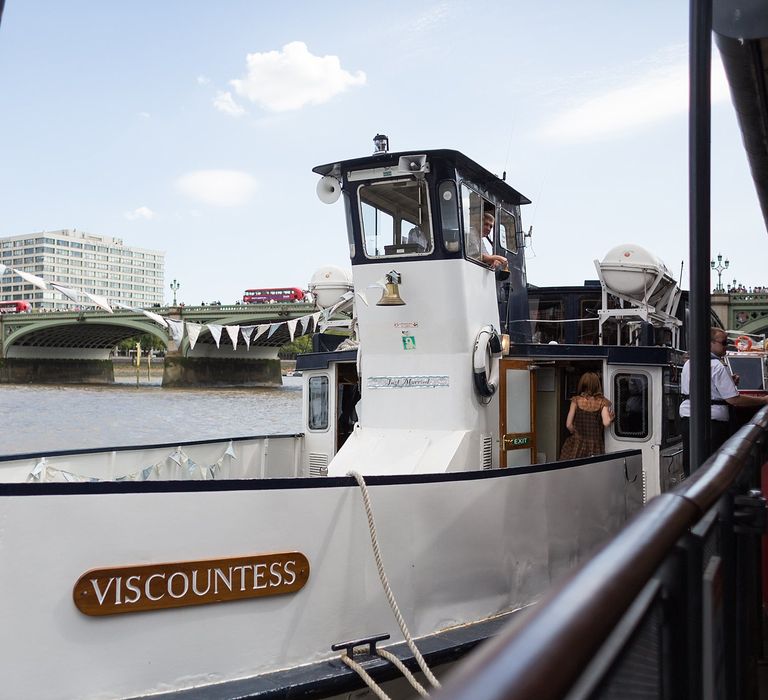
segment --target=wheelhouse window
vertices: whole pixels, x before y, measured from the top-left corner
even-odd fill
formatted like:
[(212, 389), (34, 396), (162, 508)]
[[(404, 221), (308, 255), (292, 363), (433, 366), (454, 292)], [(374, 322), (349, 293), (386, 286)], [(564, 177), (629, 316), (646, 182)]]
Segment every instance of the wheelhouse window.
[(517, 251), (517, 236), (516, 217), (512, 214), (501, 208), (499, 215), (499, 244), (506, 250), (513, 253)]
[(647, 438), (649, 434), (649, 384), (647, 375), (638, 373), (619, 373), (614, 376), (614, 405), (615, 413), (614, 432), (617, 437), (641, 439)]
[[(461, 189), (462, 211), (464, 227), (464, 238), (465, 254), (467, 258), (482, 262), (483, 256), (493, 254), (494, 248), (495, 210), (493, 204), (471, 189), (466, 184), (462, 184)], [(487, 231), (490, 223), (491, 230)]]
[(424, 255), (432, 252), (434, 248), (427, 187), (424, 180), (409, 179), (405, 180), (390, 180), (361, 186), (358, 192), (360, 205), (364, 250), (366, 256), (372, 258), (398, 256)]
[(458, 208), (458, 200), (456, 186), (453, 181), (445, 181), (440, 184), (438, 191), (443, 240), (447, 251), (452, 252), (458, 252), (459, 248), (460, 228)]
[(311, 430), (327, 430), (329, 425), (329, 382), (328, 377), (323, 376), (310, 377), (309, 383), (308, 400), (308, 428)]

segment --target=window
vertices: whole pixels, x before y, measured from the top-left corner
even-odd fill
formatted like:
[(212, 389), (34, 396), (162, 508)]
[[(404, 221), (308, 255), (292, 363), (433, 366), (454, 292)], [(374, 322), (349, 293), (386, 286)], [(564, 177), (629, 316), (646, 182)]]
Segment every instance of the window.
[(516, 235), (517, 237), (516, 219), (514, 215), (501, 208), (499, 215), (499, 242), (502, 247), (508, 251), (512, 252), (516, 252), (517, 248)]
[(649, 384), (647, 375), (636, 373), (621, 373), (614, 376), (614, 408), (616, 416), (614, 424), (614, 432), (617, 437), (643, 439), (649, 436)]
[(577, 343), (581, 344), (590, 344), (594, 345), (598, 343), (599, 325), (599, 318), (598, 313), (601, 307), (601, 300), (598, 296), (593, 298), (581, 298), (579, 301), (579, 307), (580, 311), (579, 316), (578, 331), (579, 335)]
[(445, 181), (440, 184), (438, 192), (443, 238), (446, 249), (450, 252), (458, 252), (459, 248), (460, 229), (458, 209), (458, 201), (455, 183), (452, 181)]
[(415, 255), (430, 253), (433, 249), (432, 230), (429, 211), (429, 202), (425, 180), (412, 179), (380, 182), (359, 187), (359, 195), (364, 251), (367, 257)]
[(310, 377), (309, 384), (308, 409), (308, 428), (311, 430), (327, 430), (329, 423), (329, 384), (328, 377), (324, 376)]
[[(483, 255), (493, 254), (494, 248), (495, 209), (492, 204), (462, 183), (461, 190), (462, 208), (464, 231), (465, 257), (481, 262)], [(490, 223), (491, 229), (487, 230)]]
[(546, 300), (531, 296), (529, 300), (529, 310), (530, 318), (534, 320), (532, 327), (532, 342), (546, 344), (554, 341), (560, 343), (564, 342), (564, 324), (559, 322), (564, 318), (563, 303), (559, 300)]

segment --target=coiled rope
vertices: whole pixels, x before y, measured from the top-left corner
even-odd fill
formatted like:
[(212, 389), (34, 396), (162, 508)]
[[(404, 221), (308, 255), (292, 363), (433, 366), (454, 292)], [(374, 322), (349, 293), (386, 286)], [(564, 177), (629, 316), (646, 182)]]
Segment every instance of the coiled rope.
[(440, 683), (432, 672), (415, 644), (397, 604), (384, 569), (379, 547), (374, 518), (368, 488), (362, 475), (353, 470), (346, 473), (356, 480), (360, 488), (367, 517), (372, 547), (381, 583), (388, 601), (408, 646), (422, 671), (433, 687), (440, 688)]

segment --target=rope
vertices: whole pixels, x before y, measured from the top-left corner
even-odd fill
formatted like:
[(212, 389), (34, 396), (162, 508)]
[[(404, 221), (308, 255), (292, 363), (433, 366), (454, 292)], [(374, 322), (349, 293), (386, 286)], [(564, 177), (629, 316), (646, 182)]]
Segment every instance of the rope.
[(352, 476), (357, 482), (360, 488), (368, 521), (370, 536), (374, 555), (381, 583), (388, 601), (402, 632), (405, 640), (420, 668), (433, 687), (439, 688), (440, 684), (429, 668), (413, 640), (396, 602), (385, 572), (379, 548), (374, 519), (367, 486), (362, 475), (355, 471), (349, 471), (347, 476)]
[(382, 700), (391, 700), (391, 698), (380, 688), (376, 682), (365, 670), (362, 666), (351, 658), (346, 654), (342, 654), (341, 659), (347, 666), (357, 673), (374, 694)]
[(400, 670), (404, 677), (406, 678), (417, 693), (423, 697), (429, 697), (428, 693), (415, 677), (399, 658), (385, 649), (381, 649), (377, 648), (376, 651), (379, 656), (387, 660)]

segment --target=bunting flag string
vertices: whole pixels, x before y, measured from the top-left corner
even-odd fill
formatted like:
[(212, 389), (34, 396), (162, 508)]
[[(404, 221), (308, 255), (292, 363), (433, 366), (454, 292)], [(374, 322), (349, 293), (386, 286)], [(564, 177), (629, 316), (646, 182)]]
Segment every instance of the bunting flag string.
[(175, 447), (172, 452), (154, 464), (139, 469), (133, 472), (115, 477), (111, 479), (102, 479), (75, 473), (69, 470), (52, 466), (47, 462), (46, 458), (41, 458), (27, 476), (26, 482), (67, 482), (72, 483), (79, 482), (120, 481), (145, 481), (157, 479), (162, 468), (167, 466), (169, 462), (174, 465), (173, 470), (168, 476), (169, 479), (199, 479), (204, 480), (216, 478), (216, 473), (221, 471), (225, 458), (229, 457), (233, 461), (238, 459), (231, 439), (220, 457), (209, 465), (198, 464), (189, 457), (180, 446)]
[[(79, 302), (86, 300), (92, 305), (112, 314), (115, 308), (123, 309), (142, 314), (168, 331), (173, 340), (178, 344), (183, 340), (185, 324), (190, 348), (193, 350), (204, 327), (206, 325), (219, 349), (222, 333), (225, 328), (235, 350), (241, 333), (248, 350), (265, 332), (270, 339), (284, 324), (291, 340), (310, 333), (325, 330), (329, 325), (329, 319), (334, 314), (348, 311), (354, 300), (354, 292), (347, 292), (331, 307), (290, 320), (249, 326), (196, 323), (162, 316), (147, 309), (116, 301), (110, 302), (107, 298), (82, 289), (66, 286), (57, 282), (49, 282), (29, 272), (9, 267), (0, 262), (0, 276), (12, 272), (27, 282), (41, 289), (52, 289), (73, 302)], [(351, 321), (333, 322), (334, 326), (351, 325)], [(367, 303), (365, 297), (361, 296), (362, 300)]]

